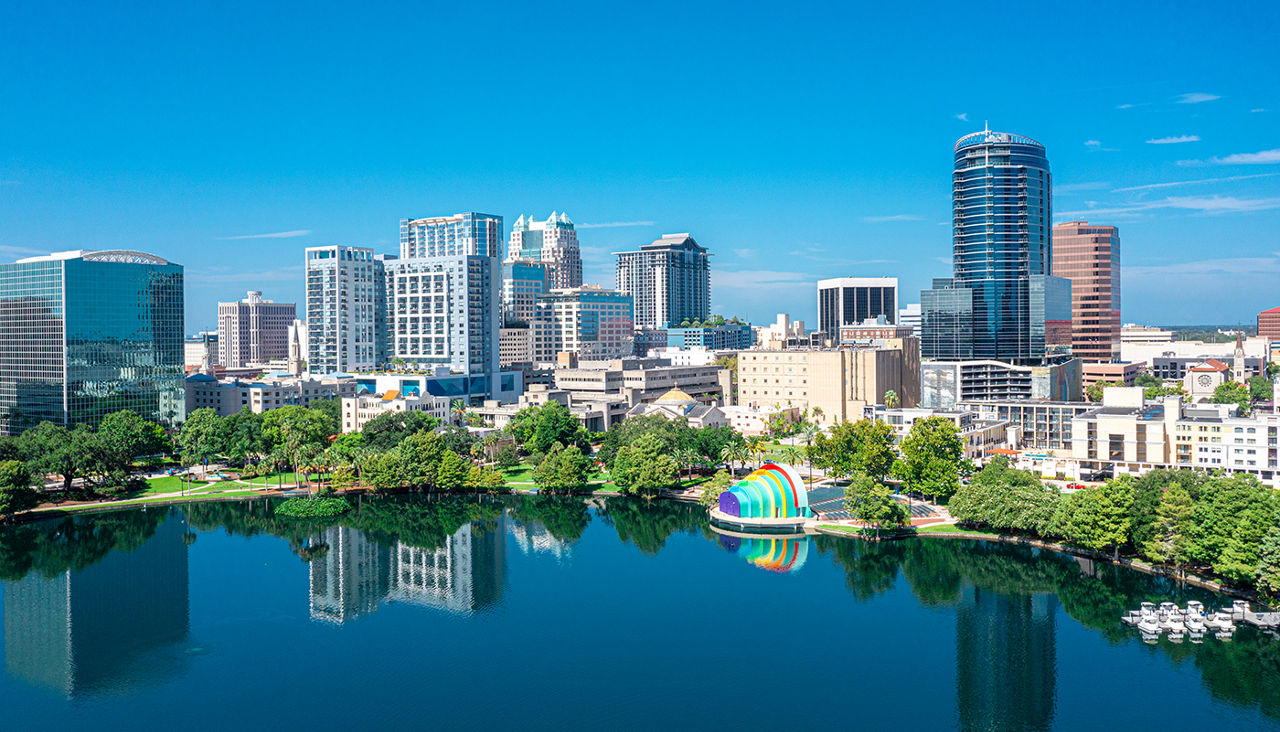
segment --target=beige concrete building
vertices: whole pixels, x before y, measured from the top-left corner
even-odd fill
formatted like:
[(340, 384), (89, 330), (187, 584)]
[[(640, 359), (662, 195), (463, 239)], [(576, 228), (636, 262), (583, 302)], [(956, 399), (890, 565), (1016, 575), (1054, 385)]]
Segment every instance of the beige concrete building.
[(532, 364), (534, 356), (534, 328), (527, 327), (504, 327), (499, 330), (499, 368), (505, 368), (515, 365)]
[(739, 403), (748, 406), (793, 406), (803, 409), (821, 408), (820, 423), (827, 424), (860, 419), (864, 407), (883, 403), (886, 392), (894, 391), (901, 407), (914, 407), (919, 403), (920, 367), (918, 338), (908, 337), (900, 340), (905, 347), (877, 346), (835, 350), (753, 350), (739, 352)]
[(864, 408), (863, 418), (885, 422), (893, 427), (895, 442), (901, 442), (907, 435), (916, 421), (930, 417), (940, 417), (948, 420), (956, 426), (963, 445), (965, 459), (978, 461), (989, 457), (993, 449), (1003, 448), (1007, 445), (1009, 421), (1000, 419), (984, 419), (976, 412), (965, 410), (939, 410), (924, 408), (902, 408), (890, 409), (877, 405)]
[(220, 380), (209, 374), (199, 373), (187, 377), (185, 382), (187, 414), (199, 408), (212, 408), (221, 416), (229, 416), (245, 408), (255, 413), (292, 405), (310, 407), (314, 400), (336, 398), (356, 394), (357, 385), (353, 379), (303, 378), (281, 375), (272, 375), (256, 381), (248, 381), (235, 378)]
[(390, 390), (380, 395), (366, 394), (342, 398), (342, 431), (346, 433), (358, 431), (369, 421), (388, 412), (425, 412), (446, 424), (450, 418), (450, 400), (446, 397), (424, 396), (403, 396), (398, 391)]
[(218, 333), (217, 346), (219, 350), (218, 363), (231, 368), (237, 368), (288, 358), (288, 332), (296, 317), (296, 305), (292, 303), (277, 303), (262, 297), (261, 291), (249, 291), (245, 299), (230, 303), (222, 302), (218, 303)]

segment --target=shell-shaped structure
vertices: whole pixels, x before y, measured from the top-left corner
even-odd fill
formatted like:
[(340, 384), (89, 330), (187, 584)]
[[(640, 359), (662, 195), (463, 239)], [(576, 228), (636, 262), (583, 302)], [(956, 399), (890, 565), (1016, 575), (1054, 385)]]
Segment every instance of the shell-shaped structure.
[(728, 516), (750, 519), (771, 518), (802, 518), (811, 516), (806, 488), (801, 476), (790, 466), (768, 463), (753, 472), (740, 482), (721, 494), (718, 505), (719, 511)]

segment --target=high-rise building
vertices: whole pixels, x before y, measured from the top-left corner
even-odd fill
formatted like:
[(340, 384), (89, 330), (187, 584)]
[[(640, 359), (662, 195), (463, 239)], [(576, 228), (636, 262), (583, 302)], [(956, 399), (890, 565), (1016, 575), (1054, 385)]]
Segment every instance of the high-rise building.
[(1087, 362), (1109, 362), (1119, 360), (1121, 337), (1120, 241), (1117, 227), (1092, 225), (1085, 221), (1070, 221), (1055, 226), (1052, 233), (1053, 275), (1071, 280), (1071, 343), (1073, 355)]
[(96, 424), (107, 414), (126, 408), (162, 424), (175, 425), (185, 419), (184, 368), (184, 275), (182, 266), (150, 254), (126, 250), (94, 251), (77, 250), (23, 259), (15, 263), (0, 265), (0, 432), (14, 435), (44, 420), (65, 425)]
[(583, 359), (606, 360), (628, 357), (633, 353), (634, 315), (632, 297), (591, 284), (574, 288), (554, 289), (548, 294), (538, 298), (534, 320), (534, 363), (549, 363), (554, 361), (560, 352), (574, 353)]
[(508, 259), (502, 266), (502, 321), (504, 325), (518, 323), (530, 323), (534, 316), (534, 307), (536, 299), (552, 289), (552, 272), (554, 268), (550, 263), (527, 259)]
[(826, 338), (834, 340), (838, 337), (839, 327), (846, 325), (858, 325), (869, 319), (874, 320), (883, 316), (888, 324), (896, 324), (898, 316), (898, 281), (896, 277), (847, 277), (821, 280), (817, 282), (818, 294), (819, 330)]
[(390, 259), (384, 262), (387, 311), (387, 357), (419, 365), (444, 365), (459, 373), (492, 376), (498, 372), (498, 342), (500, 299), (500, 261), (495, 255), (448, 255)]
[(383, 260), (376, 257), (371, 248), (331, 245), (306, 248), (305, 252), (309, 371), (321, 374), (375, 369), (384, 362), (379, 334), (384, 317), (385, 297), (383, 282)]
[(1259, 312), (1256, 323), (1258, 336), (1275, 340), (1280, 340), (1280, 306)]
[[(957, 354), (933, 357), (992, 359), (1014, 364), (1027, 364), (1040, 362), (1045, 356), (1044, 299), (1036, 306), (1035, 297), (1050, 298), (1060, 295), (1062, 288), (1055, 283), (1034, 282), (1033, 278), (1052, 276), (1051, 219), (1052, 180), (1044, 147), (1030, 138), (986, 130), (960, 138), (954, 147), (953, 194), (953, 275), (948, 293), (931, 298), (922, 293), (923, 340), (937, 344), (940, 352)], [(972, 335), (968, 340), (946, 343), (944, 338), (930, 336), (931, 320), (955, 331), (954, 323), (972, 322)], [(951, 308), (930, 312), (930, 306)]]
[(704, 320), (710, 313), (710, 268), (708, 251), (686, 233), (665, 235), (635, 251), (617, 253), (617, 291), (633, 297), (635, 308), (635, 325), (644, 328), (667, 328), (689, 319)]
[(582, 285), (582, 263), (576, 231), (573, 223), (566, 214), (553, 212), (546, 221), (539, 221), (530, 216), (520, 216), (513, 226), (508, 246), (507, 261), (521, 259), (544, 262), (551, 267), (551, 288), (572, 288)]
[(218, 303), (218, 332), (219, 364), (229, 368), (241, 368), (251, 364), (263, 364), (288, 357), (288, 331), (296, 316), (296, 305), (292, 303), (277, 303), (263, 298), (261, 291), (249, 291), (245, 299), (236, 302)]
[(476, 255), (501, 258), (503, 217), (473, 212), (445, 216), (410, 219), (402, 219), (400, 225), (400, 258), (443, 256)]

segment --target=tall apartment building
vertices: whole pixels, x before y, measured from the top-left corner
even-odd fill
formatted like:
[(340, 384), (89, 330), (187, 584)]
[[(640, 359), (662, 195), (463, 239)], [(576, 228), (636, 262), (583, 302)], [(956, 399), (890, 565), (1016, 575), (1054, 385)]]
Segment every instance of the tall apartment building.
[(218, 363), (229, 368), (241, 368), (251, 364), (261, 364), (288, 357), (288, 331), (296, 316), (296, 303), (277, 303), (263, 298), (261, 291), (249, 291), (245, 299), (236, 302), (218, 303), (218, 338), (219, 358)]
[(517, 323), (530, 323), (534, 316), (534, 308), (537, 298), (547, 293), (553, 286), (552, 274), (554, 267), (547, 263), (529, 259), (508, 259), (502, 266), (502, 325)]
[(127, 408), (148, 419), (176, 427), (185, 417), (184, 366), (184, 267), (150, 254), (127, 250), (91, 251), (77, 250), (23, 259), (0, 267), (0, 431), (14, 435), (45, 420), (64, 425), (97, 424), (106, 414)]
[(384, 319), (385, 296), (383, 282), (383, 262), (370, 248), (336, 245), (305, 248), (305, 258), (309, 371), (320, 374), (376, 369), (385, 361), (380, 334)]
[(633, 297), (636, 327), (644, 328), (667, 328), (689, 319), (704, 320), (710, 313), (710, 254), (687, 233), (665, 235), (635, 251), (617, 253), (617, 291)]
[(400, 258), (469, 255), (477, 255), (501, 258), (503, 221), (501, 216), (470, 212), (446, 216), (409, 219), (402, 219), (400, 223)]
[(818, 329), (828, 340), (836, 341), (840, 326), (861, 324), (865, 321), (884, 317), (887, 323), (896, 325), (898, 317), (898, 281), (896, 277), (845, 277), (819, 280), (817, 284), (819, 325)]
[(1257, 317), (1257, 336), (1280, 341), (1280, 307), (1276, 307), (1260, 312)]
[(574, 288), (553, 289), (549, 294), (538, 298), (533, 322), (534, 334), (534, 363), (555, 362), (557, 354), (564, 352), (576, 353), (581, 359), (604, 360), (628, 357), (633, 353), (634, 315), (632, 297), (591, 284)]
[(1120, 360), (1121, 327), (1120, 242), (1117, 227), (1092, 225), (1085, 221), (1072, 221), (1055, 225), (1052, 236), (1052, 259), (1053, 275), (1071, 280), (1071, 343), (1073, 355), (1087, 362), (1109, 362)]
[(546, 221), (537, 221), (531, 216), (520, 216), (514, 223), (508, 246), (507, 261), (522, 259), (546, 263), (550, 268), (550, 288), (570, 288), (582, 285), (582, 263), (577, 235), (573, 223), (566, 214), (553, 212)]
[(1044, 146), (1023, 136), (986, 130), (963, 137), (954, 146), (953, 193), (953, 278), (935, 283), (935, 291), (922, 291), (922, 332), (925, 358), (990, 359), (1016, 364), (1039, 363), (1046, 354), (1046, 320), (1058, 320), (1051, 315), (1065, 309), (1060, 300), (1068, 285), (1043, 279), (1052, 277), (1051, 217), (1052, 183)]
[(455, 372), (492, 375), (498, 372), (498, 341), (500, 298), (499, 258), (486, 255), (453, 255), (389, 259), (385, 263), (385, 281), (387, 309), (387, 351), (389, 359), (400, 359), (416, 365), (446, 365)]

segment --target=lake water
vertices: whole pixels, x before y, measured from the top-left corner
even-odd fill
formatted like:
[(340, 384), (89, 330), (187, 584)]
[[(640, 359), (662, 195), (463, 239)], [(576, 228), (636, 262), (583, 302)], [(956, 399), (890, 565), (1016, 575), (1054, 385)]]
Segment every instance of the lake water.
[(266, 500), (120, 512), (0, 529), (4, 640), (0, 706), (5, 730), (174, 728), (181, 729), (794, 729), (822, 724), (841, 729), (1280, 729), (1280, 641), (1246, 627), (1230, 642), (1146, 645), (1117, 618), (1143, 600), (1220, 600), (1127, 570), (1019, 547), (938, 538), (876, 543), (824, 537), (763, 542), (716, 535), (698, 507), (676, 503), (505, 497), (479, 500), (369, 499), (334, 527), (274, 520)]

